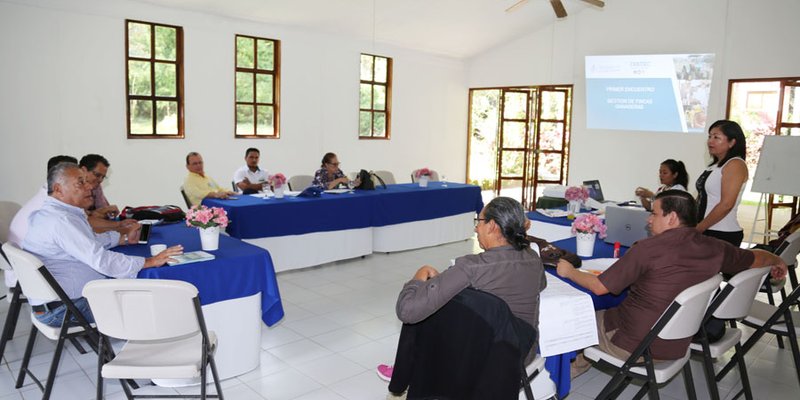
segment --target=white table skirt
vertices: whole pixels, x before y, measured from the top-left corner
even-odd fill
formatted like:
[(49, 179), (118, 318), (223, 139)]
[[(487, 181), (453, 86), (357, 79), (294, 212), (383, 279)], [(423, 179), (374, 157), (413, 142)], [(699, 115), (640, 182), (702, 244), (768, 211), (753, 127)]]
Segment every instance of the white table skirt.
[(376, 252), (393, 252), (433, 246), (468, 239), (474, 234), (474, 212), (461, 214), (445, 217), (391, 225), (373, 228), (372, 249)]

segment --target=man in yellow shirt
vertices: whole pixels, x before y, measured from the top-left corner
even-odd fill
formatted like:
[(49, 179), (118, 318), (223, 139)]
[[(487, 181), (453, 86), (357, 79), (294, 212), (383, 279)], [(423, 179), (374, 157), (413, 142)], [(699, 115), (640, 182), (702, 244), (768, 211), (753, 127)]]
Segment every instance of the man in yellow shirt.
[(204, 170), (204, 165), (202, 156), (196, 152), (190, 152), (186, 157), (186, 166), (189, 172), (184, 182), (183, 187), (184, 191), (192, 205), (199, 205), (205, 197), (226, 199), (235, 193), (222, 189), (213, 179), (205, 175)]

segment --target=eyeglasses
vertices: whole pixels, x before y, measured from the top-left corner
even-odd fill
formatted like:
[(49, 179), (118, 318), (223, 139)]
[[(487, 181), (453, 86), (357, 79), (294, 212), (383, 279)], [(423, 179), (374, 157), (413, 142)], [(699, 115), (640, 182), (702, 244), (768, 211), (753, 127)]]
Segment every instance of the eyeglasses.
[(479, 225), (480, 221), (488, 221), (488, 219), (486, 218), (475, 217), (474, 220), (474, 225), (477, 227)]
[(337, 163), (327, 163), (335, 167), (338, 167), (340, 164), (340, 162), (335, 162)]

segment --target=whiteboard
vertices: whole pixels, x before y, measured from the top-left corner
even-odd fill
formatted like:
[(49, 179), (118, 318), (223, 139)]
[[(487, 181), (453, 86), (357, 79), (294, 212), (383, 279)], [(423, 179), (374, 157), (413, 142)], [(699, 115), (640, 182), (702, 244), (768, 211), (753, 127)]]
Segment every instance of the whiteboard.
[(786, 195), (800, 196), (800, 136), (765, 136), (751, 190), (755, 192)]

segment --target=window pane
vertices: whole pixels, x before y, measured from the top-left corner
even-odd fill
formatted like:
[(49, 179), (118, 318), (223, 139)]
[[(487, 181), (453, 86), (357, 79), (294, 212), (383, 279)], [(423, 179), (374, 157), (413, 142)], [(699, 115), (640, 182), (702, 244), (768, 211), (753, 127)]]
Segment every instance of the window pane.
[(526, 117), (527, 96), (525, 93), (515, 92), (506, 92), (504, 98), (504, 119), (525, 119)]
[(524, 151), (502, 151), (502, 176), (507, 177), (522, 177), (523, 173), (524, 165), (523, 166), (524, 158)]
[(566, 92), (541, 91), (541, 98), (542, 103), (541, 118), (544, 119), (552, 119), (561, 120), (565, 118)]
[(787, 123), (800, 123), (800, 87), (794, 86), (786, 86), (784, 92), (782, 122)]
[(273, 76), (268, 74), (256, 74), (256, 102), (261, 103), (273, 103)]
[(151, 33), (149, 25), (140, 23), (128, 22), (128, 53), (130, 57), (137, 57), (150, 58), (151, 50)]
[(178, 103), (175, 101), (156, 101), (156, 115), (157, 117), (156, 134), (174, 135), (178, 134)]
[(366, 137), (371, 137), (372, 113), (370, 112), (360, 111), (359, 128), (359, 136)]
[(540, 123), (540, 131), (539, 148), (543, 150), (551, 150), (560, 151), (562, 147), (564, 123)]
[(373, 108), (376, 110), (385, 110), (386, 102), (386, 87), (379, 85), (373, 85), (374, 93), (374, 101)]
[(236, 135), (254, 135), (254, 121), (253, 106), (249, 105), (236, 105)]
[(256, 129), (256, 135), (274, 135), (274, 111), (272, 106), (257, 106)]
[(372, 85), (368, 84), (360, 84), (360, 108), (365, 109), (372, 109)]
[(243, 102), (253, 102), (253, 74), (241, 72), (236, 72), (236, 101)]
[(525, 123), (518, 122), (507, 121), (503, 123), (503, 140), (502, 147), (507, 148), (525, 148)]
[(144, 61), (135, 61), (131, 60), (128, 62), (129, 68), (129, 74), (128, 78), (129, 86), (129, 94), (134, 95), (151, 95), (151, 63)]
[(253, 55), (254, 48), (253, 44), (254, 40), (250, 38), (242, 37), (237, 36), (236, 41), (237, 50), (236, 61), (236, 66), (244, 68), (254, 68), (254, 53)]
[(800, 136), (800, 128), (781, 128), (780, 133), (780, 135), (795, 136)]
[(373, 137), (386, 137), (386, 114), (381, 112), (374, 112), (374, 118)]
[(176, 65), (174, 64), (154, 62), (155, 72), (156, 96), (160, 96), (177, 97), (176, 71)]
[(270, 71), (274, 69), (274, 42), (266, 40), (258, 40), (257, 45), (258, 45), (257, 54), (257, 68), (260, 69), (270, 70)]
[(561, 153), (539, 153), (538, 172), (538, 180), (561, 180)]
[(163, 60), (176, 61), (176, 50), (177, 38), (176, 34), (177, 30), (174, 28), (155, 26), (155, 47), (156, 59)]
[(360, 80), (371, 81), (372, 79), (372, 75), (373, 61), (374, 57), (372, 56), (361, 54), (361, 59)]
[(375, 57), (375, 82), (385, 83), (387, 82), (388, 74), (388, 59), (383, 57)]
[(130, 130), (131, 134), (153, 134), (152, 129), (152, 102), (149, 100), (130, 100)]

